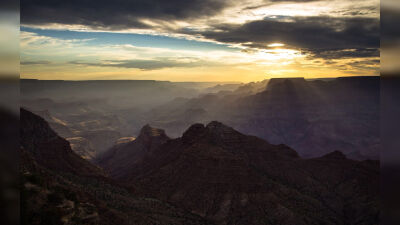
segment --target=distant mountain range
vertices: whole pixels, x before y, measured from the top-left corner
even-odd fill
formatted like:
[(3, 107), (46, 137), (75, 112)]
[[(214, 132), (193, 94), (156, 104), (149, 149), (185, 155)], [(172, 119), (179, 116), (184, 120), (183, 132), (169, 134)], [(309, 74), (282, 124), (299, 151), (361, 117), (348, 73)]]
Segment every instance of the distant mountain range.
[(60, 136), (69, 140), (73, 150), (86, 159), (91, 160), (111, 147), (122, 138), (133, 138), (144, 123), (145, 113), (155, 107), (182, 96), (189, 97), (195, 97), (204, 92), (214, 92), (222, 90), (231, 90), (241, 85), (237, 83), (199, 82), (176, 82), (145, 80), (118, 80), (96, 81), (73, 81), (51, 80), (39, 80), (21, 79), (21, 105), (25, 108), (44, 118)]
[(172, 136), (178, 137), (187, 127), (196, 122), (206, 123), (213, 120), (217, 120), (229, 125), (242, 132), (254, 135), (276, 144), (285, 144), (296, 149), (303, 158), (317, 157), (339, 149), (350, 158), (357, 159), (379, 159), (380, 148), (379, 127), (379, 93), (380, 77), (351, 77), (331, 79), (326, 81), (318, 80), (306, 80), (302, 78), (292, 78), (272, 79), (268, 82), (252, 83), (241, 87), (233, 91), (206, 95), (195, 98), (175, 100), (154, 109), (148, 115), (146, 122), (165, 129)]
[(360, 160), (369, 159), (378, 160), (380, 151), (379, 116), (380, 77), (347, 77), (345, 78), (319, 79), (307, 80), (303, 78), (279, 78), (244, 84), (188, 83), (153, 81), (55, 81), (25, 80), (21, 82), (22, 106), (43, 117), (58, 134), (71, 142), (73, 150), (86, 159), (92, 160), (103, 153), (117, 143), (119, 139), (131, 139), (137, 137), (143, 124), (149, 124), (164, 129), (170, 137), (178, 137), (193, 123), (208, 123), (215, 120), (230, 126), (243, 133), (254, 135), (275, 144), (285, 144), (295, 149), (302, 158), (319, 157), (337, 150), (343, 152), (348, 158)]

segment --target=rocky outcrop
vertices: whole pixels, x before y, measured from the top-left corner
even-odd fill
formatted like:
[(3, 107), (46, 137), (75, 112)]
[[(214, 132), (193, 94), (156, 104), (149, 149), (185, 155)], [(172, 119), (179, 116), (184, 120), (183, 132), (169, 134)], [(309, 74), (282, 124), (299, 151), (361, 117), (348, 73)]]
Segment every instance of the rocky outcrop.
[(146, 157), (150, 156), (157, 148), (169, 140), (169, 137), (165, 134), (164, 130), (154, 128), (149, 125), (145, 125), (141, 130), (140, 133), (136, 139), (132, 141), (126, 143), (118, 144), (96, 159), (97, 164), (101, 165), (106, 171), (116, 178), (124, 176), (138, 163)]
[(115, 176), (119, 181), (131, 187), (137, 194), (161, 199), (188, 210), (217, 224), (301, 224), (352, 224), (358, 222), (362, 224), (378, 224), (379, 164), (373, 161), (363, 162), (348, 160), (341, 152), (334, 152), (320, 158), (308, 159), (301, 159), (294, 150), (285, 145), (274, 145), (254, 136), (245, 135), (219, 122), (213, 121), (206, 125), (194, 124), (179, 138), (166, 141), (141, 160), (128, 167), (117, 169), (126, 171), (123, 176)]

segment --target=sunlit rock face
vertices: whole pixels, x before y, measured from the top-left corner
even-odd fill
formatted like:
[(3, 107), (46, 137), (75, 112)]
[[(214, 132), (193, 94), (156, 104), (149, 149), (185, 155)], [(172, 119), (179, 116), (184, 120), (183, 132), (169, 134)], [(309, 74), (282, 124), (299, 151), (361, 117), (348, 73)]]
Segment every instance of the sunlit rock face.
[(96, 152), (88, 139), (81, 137), (73, 137), (71, 138), (67, 138), (66, 140), (70, 143), (71, 149), (83, 158), (87, 160), (91, 160), (95, 158), (96, 156)]
[(122, 144), (123, 144), (134, 141), (136, 138), (134, 137), (121, 137), (123, 138), (119, 138), (116, 142), (115, 144), (117, 145)]

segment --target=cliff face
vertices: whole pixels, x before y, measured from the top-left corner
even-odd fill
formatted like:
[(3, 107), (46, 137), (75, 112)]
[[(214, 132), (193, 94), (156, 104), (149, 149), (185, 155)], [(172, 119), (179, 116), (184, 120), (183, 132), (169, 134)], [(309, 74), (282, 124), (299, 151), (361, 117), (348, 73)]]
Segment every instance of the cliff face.
[(172, 203), (219, 224), (351, 224), (357, 222), (364, 224), (376, 224), (378, 219), (379, 165), (374, 161), (357, 161), (349, 160), (341, 152), (334, 152), (323, 157), (311, 159), (300, 159), (295, 151), (285, 145), (273, 145), (257, 137), (245, 135), (219, 122), (214, 121), (205, 126), (201, 124), (194, 124), (179, 138), (166, 141), (133, 166), (126, 170), (125, 175), (117, 177), (119, 181), (133, 188), (137, 194), (155, 197)]
[(97, 176), (105, 175), (100, 168), (95, 166), (81, 158), (81, 157), (71, 150), (69, 142), (59, 136), (53, 131), (45, 120), (38, 116), (26, 110), (22, 109), (20, 111), (20, 142), (21, 148), (30, 153), (39, 164), (49, 169), (63, 172), (67, 172), (78, 175)]
[(154, 198), (144, 198), (134, 195), (113, 180), (103, 176), (101, 170), (78, 156), (70, 148), (68, 142), (58, 136), (43, 119), (28, 111), (21, 109), (21, 115), (20, 168), (21, 215), (21, 224), (26, 225), (57, 224), (70, 225), (111, 225), (152, 224), (167, 225), (171, 224), (186, 225), (210, 224), (207, 220)]

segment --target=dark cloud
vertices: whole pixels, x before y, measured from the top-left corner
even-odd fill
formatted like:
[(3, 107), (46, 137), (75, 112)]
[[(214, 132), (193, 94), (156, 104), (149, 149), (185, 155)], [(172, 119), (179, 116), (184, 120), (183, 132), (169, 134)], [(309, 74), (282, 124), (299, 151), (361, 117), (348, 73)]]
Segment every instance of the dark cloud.
[(20, 64), (23, 65), (44, 65), (51, 64), (51, 62), (50, 61), (46, 61), (42, 60), (44, 61), (21, 61)]
[(263, 7), (270, 6), (275, 4), (286, 3), (304, 3), (320, 1), (325, 1), (323, 0), (264, 0), (261, 4), (249, 6), (244, 8), (244, 10), (248, 10), (257, 9)]
[(19, 11), (20, 5), (20, 1), (12, 0), (2, 0), (0, 3), (0, 12), (5, 11)]
[(378, 13), (381, 11), (379, 10), (380, 6), (379, 5), (375, 5), (373, 6), (361, 6), (354, 8), (355, 7), (350, 8), (337, 10), (331, 12), (334, 13), (339, 14), (345, 16), (366, 16), (374, 13)]
[(324, 1), (322, 0), (264, 0), (267, 2), (295, 2), (300, 3), (311, 2), (320, 1)]
[[(380, 35), (379, 20), (371, 18), (355, 18), (309, 17), (294, 17), (284, 20), (268, 19), (249, 22), (241, 25), (224, 24), (220, 25), (215, 25), (213, 29), (200, 33), (191, 33), (194, 35), (201, 35), (206, 38), (215, 40), (220, 42), (234, 44), (241, 44), (246, 47), (262, 49), (266, 49), (268, 44), (275, 42), (285, 43), (287, 46), (311, 53), (321, 57), (328, 57), (327, 53), (334, 53), (338, 57), (377, 56), (378, 50), (380, 43)], [(348, 49), (356, 49), (356, 51), (351, 51)]]
[(291, 21), (282, 21), (270, 19), (255, 21), (240, 25), (226, 25), (216, 26), (217, 29), (222, 31), (215, 32), (211, 31), (203, 33), (205, 37), (224, 42), (237, 43), (252, 42), (254, 47), (263, 47), (272, 42), (281, 42), (293, 46), (297, 46), (304, 49), (347, 48), (364, 48), (368, 47), (373, 48), (379, 47), (379, 20), (368, 18), (342, 18), (320, 17), (293, 17)]
[(352, 73), (364, 73), (367, 71), (372, 75), (379, 75), (380, 73), (380, 60), (358, 60), (360, 61), (355, 61), (347, 64), (346, 66), (350, 66), (352, 68), (350, 69), (356, 70)]
[(312, 57), (316, 58), (333, 59), (354, 58), (378, 57), (380, 56), (380, 50), (376, 48), (361, 48), (357, 49), (316, 49), (310, 52), (311, 56)]
[(379, 66), (380, 62), (380, 60), (358, 60), (360, 61), (356, 61), (349, 63), (350, 66), (357, 67), (374, 66)]
[[(298, 49), (319, 58), (364, 57), (379, 55), (380, 35), (380, 23), (378, 18), (356, 17), (352, 16), (346, 17), (279, 17), (249, 22), (242, 24), (206, 24), (212, 27), (204, 32), (193, 29), (174, 30), (174, 28), (164, 28), (171, 32), (200, 36), (223, 43), (232, 44), (239, 44), (249, 48), (248, 52), (254, 49), (265, 49), (271, 42), (281, 42), (292, 48)], [(166, 23), (176, 20), (188, 21), (202, 17), (206, 17), (218, 14), (227, 7), (240, 1), (218, 0), (116, 0), (112, 1), (104, 0), (93, 1), (87, 0), (21, 0), (21, 24), (43, 24), (52, 23), (85, 25), (94, 28), (113, 30), (132, 28), (154, 28), (149, 25), (143, 23), (141, 19), (157, 20)], [(264, 4), (276, 4), (282, 2), (310, 2), (319, 0), (266, 0)], [(369, 10), (376, 10), (376, 7), (351, 11), (355, 15), (362, 15)], [(151, 64), (162, 66), (165, 61)]]
[[(182, 59), (182, 58), (177, 59), (171, 58), (155, 58), (157, 59), (145, 60), (109, 60), (97, 63), (90, 63), (86, 62), (74, 61), (68, 62), (71, 64), (89, 66), (107, 67), (128, 68), (132, 68), (144, 70), (154, 70), (166, 68), (179, 67), (194, 67), (205, 66), (205, 65), (209, 66), (218, 65), (218, 64), (190, 58), (186, 58)], [(182, 61), (185, 60), (187, 61)]]
[(135, 28), (145, 28), (148, 26), (140, 22), (140, 18), (147, 18), (164, 20), (187, 19), (213, 15), (217, 13), (230, 3), (230, 1), (222, 0), (161, 0), (99, 0), (95, 1), (87, 0), (21, 0), (21, 24), (44, 24), (48, 23), (75, 24), (112, 29)]
[(383, 7), (381, 11), (381, 26), (382, 30), (381, 31), (381, 35), (382, 43), (387, 44), (386, 42), (398, 42), (400, 39), (400, 28), (399, 30), (400, 24), (400, 13), (398, 10), (385, 7)]

